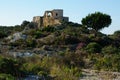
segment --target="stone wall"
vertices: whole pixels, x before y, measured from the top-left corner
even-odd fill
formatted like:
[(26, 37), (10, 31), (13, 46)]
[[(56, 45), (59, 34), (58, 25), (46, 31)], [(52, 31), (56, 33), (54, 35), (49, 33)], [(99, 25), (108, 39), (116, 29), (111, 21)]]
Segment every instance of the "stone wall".
[(55, 9), (51, 11), (45, 11), (44, 16), (37, 16), (33, 17), (33, 22), (37, 24), (38, 28), (43, 27), (56, 25), (60, 25), (62, 21), (64, 21), (68, 22), (69, 20), (69, 18), (68, 17), (64, 17), (63, 14), (63, 10), (61, 9)]

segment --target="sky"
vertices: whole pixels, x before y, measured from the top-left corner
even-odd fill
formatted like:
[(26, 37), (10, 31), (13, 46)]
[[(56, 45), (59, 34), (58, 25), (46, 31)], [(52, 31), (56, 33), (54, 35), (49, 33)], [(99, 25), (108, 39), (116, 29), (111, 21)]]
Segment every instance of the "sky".
[(63, 9), (64, 11), (64, 16), (68, 16), (70, 21), (78, 23), (81, 23), (82, 18), (83, 18), (89, 14), (91, 13), (98, 12), (98, 11), (110, 15), (112, 19), (112, 23), (108, 28), (104, 28), (102, 31), (103, 33), (108, 34), (113, 34), (115, 31), (120, 30), (120, 8), (120, 0), (0, 0), (0, 25), (5, 26), (9, 26), (20, 25), (24, 20), (31, 21), (34, 16), (43, 16), (44, 12), (44, 11), (48, 10), (59, 9)]

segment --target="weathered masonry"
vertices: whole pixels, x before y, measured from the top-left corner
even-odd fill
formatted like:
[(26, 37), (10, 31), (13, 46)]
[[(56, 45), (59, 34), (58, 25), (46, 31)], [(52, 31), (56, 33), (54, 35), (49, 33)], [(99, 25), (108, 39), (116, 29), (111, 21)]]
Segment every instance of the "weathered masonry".
[(51, 26), (56, 25), (60, 25), (62, 21), (68, 22), (69, 20), (69, 18), (68, 17), (64, 17), (63, 14), (63, 10), (61, 9), (55, 9), (51, 11), (45, 11), (44, 16), (37, 16), (33, 17), (33, 21), (37, 26), (38, 28), (41, 27)]

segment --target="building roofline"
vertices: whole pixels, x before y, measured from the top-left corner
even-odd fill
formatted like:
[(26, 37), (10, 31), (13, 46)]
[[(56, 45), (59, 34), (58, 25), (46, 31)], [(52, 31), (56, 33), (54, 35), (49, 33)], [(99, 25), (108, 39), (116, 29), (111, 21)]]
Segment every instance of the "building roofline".
[(54, 9), (51, 11), (58, 10), (62, 10), (63, 12), (63, 9)]

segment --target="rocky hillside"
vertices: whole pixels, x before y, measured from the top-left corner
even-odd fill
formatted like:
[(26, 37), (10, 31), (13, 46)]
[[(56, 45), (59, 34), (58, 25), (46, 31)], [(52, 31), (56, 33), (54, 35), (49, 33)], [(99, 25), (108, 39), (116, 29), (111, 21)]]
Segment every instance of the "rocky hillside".
[[(47, 79), (48, 77), (57, 80), (64, 80), (62, 79), (69, 80), (77, 80), (87, 74), (84, 73), (83, 69), (97, 70), (100, 71), (110, 71), (119, 72), (120, 70), (120, 31), (116, 31), (114, 34), (108, 35), (104, 34), (100, 32), (95, 32), (95, 31), (84, 26), (76, 23), (69, 22), (67, 23), (63, 23), (62, 25), (58, 26), (53, 26), (45, 27), (38, 29), (31, 25), (33, 23), (27, 23), (18, 27), (11, 30), (9, 35), (9, 32), (5, 32), (7, 33), (1, 32), (0, 34), (4, 34), (5, 35), (1, 36), (0, 43), (0, 54), (5, 57), (0, 58), (0, 61), (6, 62), (5, 66), (6, 65), (10, 64), (3, 60), (11, 61), (13, 66), (14, 68), (17, 64), (18, 66), (17, 70), (15, 67), (15, 69), (19, 72), (19, 76), (20, 75), (24, 73), (24, 75), (31, 73), (36, 75), (43, 76)], [(8, 71), (7, 70), (3, 70), (4, 66), (3, 68), (3, 63), (0, 63), (0, 74), (11, 74), (11, 76), (15, 77), (19, 77), (17, 73), (13, 74), (15, 71), (11, 72), (11, 68), (8, 73)], [(19, 31), (17, 28), (21, 29)], [(7, 66), (6, 67), (8, 69)]]

